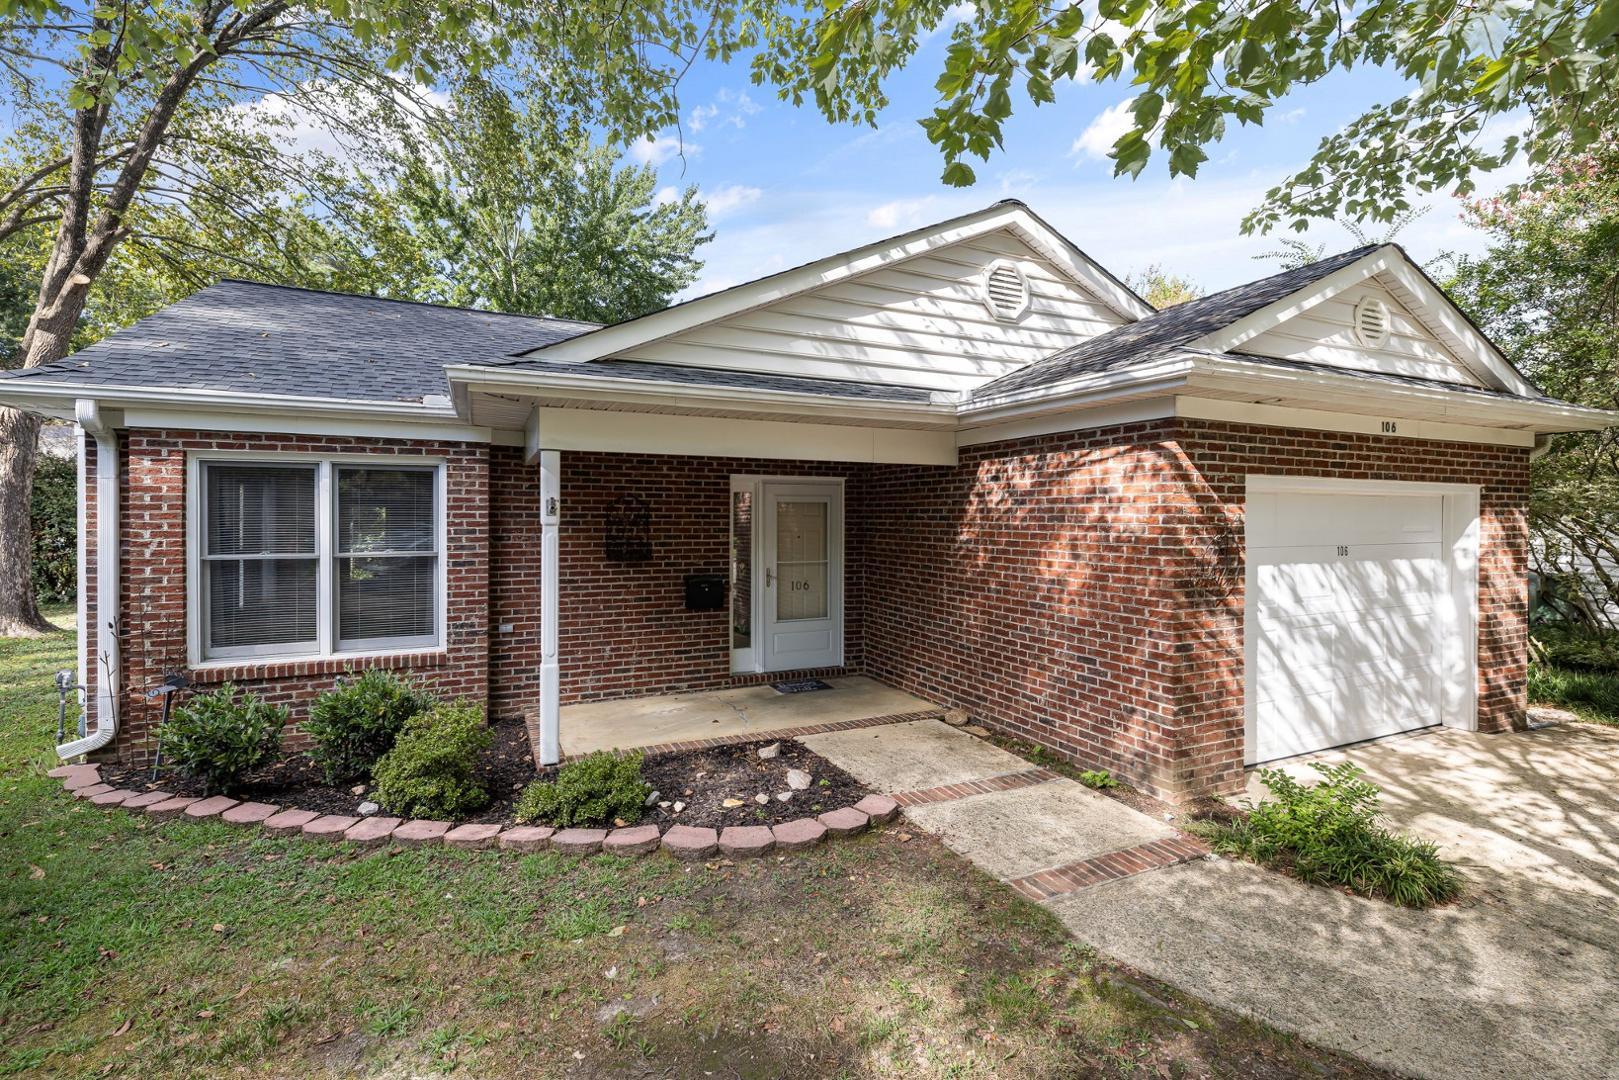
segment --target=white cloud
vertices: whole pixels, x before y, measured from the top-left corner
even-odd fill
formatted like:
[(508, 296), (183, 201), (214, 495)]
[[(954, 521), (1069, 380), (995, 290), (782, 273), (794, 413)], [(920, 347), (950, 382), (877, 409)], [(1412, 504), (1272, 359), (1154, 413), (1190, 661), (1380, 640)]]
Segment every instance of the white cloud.
[(1307, 111), (1304, 107), (1298, 107), (1279, 114), (1275, 119), (1278, 124), (1291, 125), (1296, 123), (1306, 115)]
[(693, 133), (701, 132), (711, 119), (717, 116), (719, 112), (719, 106), (712, 105), (701, 105), (694, 107), (688, 119), (687, 125)]
[(866, 215), (866, 224), (871, 227), (892, 231), (919, 226), (936, 217), (949, 216), (937, 214), (934, 210), (941, 200), (939, 196), (930, 195), (921, 197), (894, 200), (874, 207)]
[(679, 201), (680, 193), (674, 185), (664, 185), (657, 190), (653, 198), (654, 206), (662, 206)]
[(637, 164), (660, 166), (679, 155), (688, 158), (696, 157), (701, 147), (672, 134), (648, 137), (631, 143), (628, 147), (628, 154)]
[(756, 102), (746, 90), (736, 91), (725, 88), (718, 91), (714, 101), (693, 107), (688, 117), (687, 125), (693, 133), (702, 132), (705, 128), (726, 127), (741, 129), (746, 127), (747, 119), (762, 111), (763, 106)]
[(724, 215), (758, 201), (763, 193), (761, 188), (738, 184), (732, 184), (717, 188), (705, 197), (710, 219)]
[(1095, 117), (1074, 142), (1070, 150), (1070, 156), (1099, 160), (1107, 158), (1117, 140), (1134, 126), (1134, 119), (1130, 109), (1131, 101), (1124, 101), (1111, 106)]

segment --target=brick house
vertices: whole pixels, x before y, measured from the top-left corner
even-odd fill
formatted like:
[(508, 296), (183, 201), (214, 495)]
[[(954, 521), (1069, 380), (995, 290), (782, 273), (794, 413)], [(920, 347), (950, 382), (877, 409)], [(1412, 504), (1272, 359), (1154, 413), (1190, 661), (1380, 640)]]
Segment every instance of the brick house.
[(59, 753), (149, 759), (158, 707), (145, 690), (176, 671), (203, 685), (234, 681), (299, 710), (343, 671), (383, 665), (527, 722), (538, 762), (558, 760), (562, 706), (776, 680), (784, 674), (865, 674), (1173, 798), (1238, 788), (1245, 765), (1432, 725), (1506, 731), (1524, 720), (1528, 463), (1549, 434), (1609, 425), (1611, 415), (1544, 398), (1395, 245), (1369, 246), (1158, 313), (1019, 202), (1008, 202), (609, 327), (225, 281), (53, 366), (4, 374), (0, 401), (80, 425), (82, 665), (91, 730)]

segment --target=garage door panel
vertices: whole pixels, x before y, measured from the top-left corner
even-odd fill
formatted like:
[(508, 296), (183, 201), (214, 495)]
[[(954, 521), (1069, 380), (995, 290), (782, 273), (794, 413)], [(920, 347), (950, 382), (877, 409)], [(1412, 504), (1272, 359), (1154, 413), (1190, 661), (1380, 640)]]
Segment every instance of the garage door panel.
[(1254, 644), (1248, 687), (1253, 713), (1250, 759), (1271, 760), (1439, 723), (1441, 713), (1443, 605), (1449, 589), (1448, 553), (1443, 545), (1443, 497), (1434, 495), (1271, 494), (1255, 499), (1260, 513), (1248, 523), (1250, 582), (1247, 625)]

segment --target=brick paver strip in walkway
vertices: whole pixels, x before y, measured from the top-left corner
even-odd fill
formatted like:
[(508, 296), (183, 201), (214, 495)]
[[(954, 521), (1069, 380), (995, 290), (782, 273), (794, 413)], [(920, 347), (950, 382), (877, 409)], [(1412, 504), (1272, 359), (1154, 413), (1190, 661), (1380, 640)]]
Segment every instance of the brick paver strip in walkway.
[[(797, 738), (801, 736), (903, 723), (941, 717), (945, 714), (943, 709), (930, 709), (910, 713), (896, 714), (788, 728), (772, 728), (767, 730), (701, 739), (670, 742), (637, 748), (644, 758), (755, 742)], [(563, 757), (564, 762), (583, 756), (579, 754), (568, 754)]]
[(1008, 882), (1019, 893), (1037, 902), (1102, 883), (1203, 858), (1210, 849), (1191, 837), (1178, 836), (1155, 841), (1088, 859), (1037, 872)]
[(901, 807), (915, 806), (952, 801), (976, 795), (1012, 790), (1060, 779), (1060, 775), (1047, 768), (1036, 768), (982, 779), (961, 782), (932, 788), (899, 792), (890, 796)]

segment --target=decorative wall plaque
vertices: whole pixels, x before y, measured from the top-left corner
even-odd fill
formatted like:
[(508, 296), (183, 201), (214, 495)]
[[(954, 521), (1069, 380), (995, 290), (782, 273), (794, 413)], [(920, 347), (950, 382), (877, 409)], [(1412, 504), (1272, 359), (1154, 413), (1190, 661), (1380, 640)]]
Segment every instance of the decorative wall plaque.
[(650, 509), (646, 501), (634, 495), (626, 495), (618, 498), (607, 508), (604, 551), (606, 559), (621, 562), (646, 562), (652, 560), (652, 543), (650, 535)]

